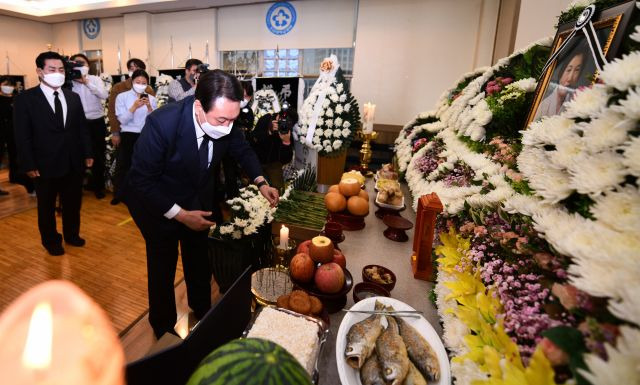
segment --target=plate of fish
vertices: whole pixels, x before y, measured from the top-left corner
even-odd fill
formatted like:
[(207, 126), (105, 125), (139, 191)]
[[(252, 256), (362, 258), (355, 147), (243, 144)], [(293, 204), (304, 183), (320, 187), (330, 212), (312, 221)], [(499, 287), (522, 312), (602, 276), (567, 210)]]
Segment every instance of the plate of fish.
[(447, 385), (451, 383), (449, 360), (447, 354), (440, 338), (429, 322), (410, 306), (401, 301), (386, 297), (369, 297), (355, 304), (344, 317), (338, 330), (336, 344), (336, 358), (339, 376), (343, 385), (405, 385), (432, 384)]

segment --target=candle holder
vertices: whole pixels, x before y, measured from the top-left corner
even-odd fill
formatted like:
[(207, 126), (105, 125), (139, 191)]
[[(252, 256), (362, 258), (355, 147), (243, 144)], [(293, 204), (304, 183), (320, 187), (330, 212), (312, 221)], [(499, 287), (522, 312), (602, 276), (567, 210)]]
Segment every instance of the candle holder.
[(358, 137), (363, 140), (362, 146), (360, 150), (360, 172), (366, 177), (373, 177), (373, 172), (369, 168), (369, 164), (371, 160), (372, 154), (370, 142), (377, 139), (378, 134), (375, 130), (368, 133), (366, 133), (360, 129), (357, 133)]
[(287, 248), (280, 248), (280, 237), (276, 235), (273, 239), (273, 256), (271, 266), (282, 270), (288, 271), (291, 260), (296, 249), (296, 242), (289, 238)]

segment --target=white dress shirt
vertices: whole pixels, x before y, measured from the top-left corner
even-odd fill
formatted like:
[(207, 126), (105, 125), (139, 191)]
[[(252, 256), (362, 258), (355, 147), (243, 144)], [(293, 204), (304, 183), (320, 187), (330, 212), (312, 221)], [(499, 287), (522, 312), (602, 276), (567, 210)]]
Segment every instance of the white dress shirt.
[(90, 120), (100, 119), (104, 117), (104, 109), (102, 101), (108, 99), (108, 93), (105, 88), (103, 82), (99, 77), (92, 75), (88, 75), (86, 84), (81, 83), (76, 81), (72, 81), (72, 91), (79, 95), (82, 103), (86, 118)]
[[(195, 102), (192, 108), (192, 113), (195, 131), (196, 136), (197, 140), (197, 149), (199, 149), (202, 142), (205, 134), (197, 120), (195, 106)], [(181, 209), (180, 205), (174, 204), (164, 215), (166, 218), (171, 219), (175, 217)], [(213, 151), (213, 142), (211, 139), (208, 143), (208, 165), (209, 167), (212, 159)]]
[(54, 91), (58, 91), (58, 97), (62, 105), (63, 113), (63, 120), (66, 126), (67, 110), (67, 105), (65, 97), (63, 92), (61, 88), (55, 90), (48, 86), (40, 82), (40, 87), (53, 111), (55, 114), (55, 104), (54, 99), (55, 101)]
[[(149, 112), (146, 106), (141, 107), (137, 109), (132, 113), (129, 109), (140, 96), (132, 89), (118, 94), (116, 98), (116, 115), (121, 127), (121, 132), (140, 133), (144, 125)], [(157, 109), (157, 100), (153, 95), (148, 95), (152, 110)]]

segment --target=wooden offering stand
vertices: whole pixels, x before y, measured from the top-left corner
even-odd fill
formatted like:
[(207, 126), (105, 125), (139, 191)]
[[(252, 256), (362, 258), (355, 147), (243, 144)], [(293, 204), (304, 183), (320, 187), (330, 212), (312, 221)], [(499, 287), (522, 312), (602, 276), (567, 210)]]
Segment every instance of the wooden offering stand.
[(429, 281), (434, 281), (432, 261), (432, 248), (434, 237), (436, 217), (438, 213), (442, 212), (443, 208), (442, 204), (436, 193), (431, 193), (420, 197), (416, 217), (416, 224), (414, 236), (413, 251), (411, 258), (411, 262), (414, 278)]
[(400, 216), (390, 215), (386, 215), (383, 219), (383, 223), (389, 227), (383, 232), (385, 237), (391, 240), (398, 242), (406, 242), (409, 238), (405, 231), (410, 229), (414, 226), (410, 221)]

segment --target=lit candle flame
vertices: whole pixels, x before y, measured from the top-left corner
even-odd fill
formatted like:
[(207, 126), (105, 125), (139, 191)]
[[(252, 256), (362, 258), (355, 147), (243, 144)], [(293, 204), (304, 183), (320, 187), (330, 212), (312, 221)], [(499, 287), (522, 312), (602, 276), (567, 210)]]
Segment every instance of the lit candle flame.
[(22, 357), (22, 362), (25, 367), (33, 369), (44, 369), (49, 367), (51, 362), (53, 325), (51, 305), (47, 302), (43, 302), (38, 304), (34, 309), (30, 322), (24, 351)]

